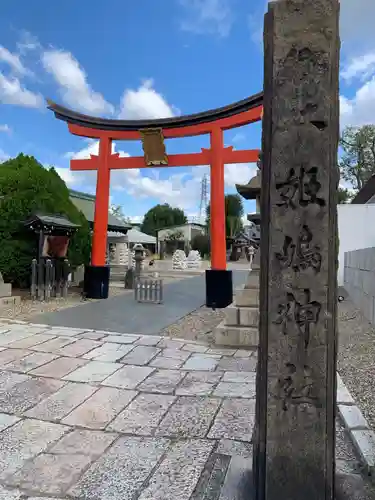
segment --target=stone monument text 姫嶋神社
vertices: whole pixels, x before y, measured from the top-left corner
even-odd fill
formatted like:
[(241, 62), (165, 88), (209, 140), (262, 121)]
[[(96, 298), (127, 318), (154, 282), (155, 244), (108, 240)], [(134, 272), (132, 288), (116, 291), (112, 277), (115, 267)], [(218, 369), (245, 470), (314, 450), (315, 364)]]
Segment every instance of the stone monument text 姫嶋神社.
[(336, 199), (338, 182), (337, 153), (339, 133), (339, 95), (338, 91), (339, 57), (339, 0), (282, 0), (270, 4), (265, 20), (265, 66), (262, 165), (262, 212), (260, 302), (260, 336), (257, 390), (256, 424), (254, 438), (254, 475), (257, 500), (333, 500), (335, 465), (336, 283), (337, 236)]

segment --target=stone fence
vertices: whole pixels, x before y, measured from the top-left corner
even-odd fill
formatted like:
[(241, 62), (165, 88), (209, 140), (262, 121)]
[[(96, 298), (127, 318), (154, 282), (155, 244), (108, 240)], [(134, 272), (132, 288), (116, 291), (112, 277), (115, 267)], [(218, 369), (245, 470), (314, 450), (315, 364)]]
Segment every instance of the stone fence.
[(344, 287), (357, 307), (361, 310), (363, 314), (371, 323), (375, 324), (375, 248), (366, 248), (345, 253), (344, 260)]

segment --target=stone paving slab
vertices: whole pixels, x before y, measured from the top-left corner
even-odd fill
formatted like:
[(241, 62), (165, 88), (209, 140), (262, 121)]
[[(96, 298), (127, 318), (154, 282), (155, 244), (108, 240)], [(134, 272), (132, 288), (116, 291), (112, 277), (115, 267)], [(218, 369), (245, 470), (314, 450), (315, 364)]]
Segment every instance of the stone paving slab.
[(0, 407), (3, 412), (12, 414), (21, 415), (27, 410), (32, 407), (58, 390), (65, 385), (63, 381), (53, 379), (49, 379), (41, 377), (35, 377), (15, 385), (9, 390), (4, 391), (0, 393)]
[(33, 375), (56, 378), (62, 378), (70, 373), (74, 371), (78, 368), (88, 363), (88, 361), (80, 358), (61, 357), (37, 368), (30, 371), (30, 374)]
[(162, 419), (176, 399), (174, 396), (170, 396), (157, 394), (148, 394), (140, 393), (123, 412), (121, 412), (109, 426), (108, 429), (128, 434), (133, 434), (149, 436), (153, 434)]
[(94, 394), (96, 388), (86, 384), (72, 383), (67, 383), (59, 390), (52, 395), (48, 397), (23, 414), (27, 417), (50, 421), (59, 421), (67, 415), (74, 409), (81, 404), (87, 399)]
[(32, 370), (39, 367), (44, 365), (56, 359), (58, 356), (54, 354), (46, 353), (30, 353), (24, 357), (13, 361), (7, 364), (7, 370), (24, 373), (27, 373)]
[(121, 365), (120, 369), (118, 370), (112, 375), (106, 378), (102, 383), (102, 385), (119, 388), (126, 389), (134, 389), (150, 375), (154, 371), (153, 367), (129, 366), (125, 366)]
[(60, 438), (68, 431), (67, 427), (57, 424), (46, 422), (42, 422), (35, 420), (28, 419), (17, 422), (0, 433), (0, 480), (4, 480), (9, 479), (9, 475), (15, 472), (23, 466), (25, 462), (43, 451), (51, 444), (55, 442)]
[(173, 445), (160, 465), (153, 475), (148, 485), (140, 495), (139, 500), (189, 500), (213, 448), (214, 444), (210, 441), (193, 440), (184, 442), (178, 442)]
[[(255, 379), (256, 355), (253, 351), (211, 348), (198, 343), (166, 338), (126, 334), (114, 333), (49, 327), (7, 323), (0, 320), (0, 341), (4, 363), (0, 372), (0, 449), (0, 500), (170, 500), (226, 500), (233, 490), (233, 485), (250, 463), (252, 455), (252, 437), (255, 414)], [(348, 416), (347, 427), (358, 443), (371, 442), (370, 432), (359, 418), (352, 399), (339, 382), (338, 401), (342, 415)], [(359, 464), (343, 427), (337, 427), (337, 463), (341, 470), (358, 475)], [(365, 451), (368, 457), (372, 452), (369, 447)], [(108, 356), (106, 361), (100, 360), (100, 356)]]
[(212, 398), (183, 396), (178, 398), (163, 419), (156, 431), (156, 435), (161, 436), (167, 436), (173, 438), (184, 438), (193, 437), (202, 438), (206, 436), (209, 429), (221, 404), (221, 400)]
[(64, 380), (68, 380), (78, 382), (86, 382), (95, 383), (102, 382), (106, 378), (111, 375), (120, 368), (120, 365), (114, 363), (98, 361), (91, 361), (83, 366), (78, 368), (74, 371), (64, 377)]
[(62, 421), (65, 425), (84, 427), (95, 429), (104, 429), (130, 402), (137, 394), (135, 391), (129, 391), (108, 387), (102, 387), (84, 402), (74, 410), (66, 417)]
[(87, 470), (75, 486), (69, 490), (69, 494), (75, 498), (80, 497), (91, 499), (131, 500), (140, 489), (148, 477), (170, 446), (170, 442), (163, 438), (145, 438), (128, 436), (121, 438)]

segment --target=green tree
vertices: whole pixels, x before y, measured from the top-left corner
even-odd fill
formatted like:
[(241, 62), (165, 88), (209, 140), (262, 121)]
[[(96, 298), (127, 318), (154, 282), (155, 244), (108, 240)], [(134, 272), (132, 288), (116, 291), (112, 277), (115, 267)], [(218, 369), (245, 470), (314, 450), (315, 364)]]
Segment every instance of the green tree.
[(375, 125), (367, 125), (359, 128), (353, 127), (347, 127), (343, 132), (340, 141), (342, 152), (339, 163), (340, 171), (342, 178), (351, 183), (351, 184), (356, 191), (359, 191), (363, 186), (375, 172)]
[(338, 192), (338, 203), (341, 204), (349, 203), (353, 197), (353, 195), (348, 189), (342, 188), (339, 187)]
[(34, 157), (21, 154), (16, 157), (0, 164), (0, 270), (7, 281), (19, 286), (27, 286), (30, 279), (30, 268), (32, 259), (37, 256), (38, 246), (38, 237), (24, 228), (23, 224), (33, 213), (60, 214), (65, 216), (72, 222), (80, 225), (79, 230), (75, 233), (70, 242), (68, 252), (68, 259), (73, 267), (89, 262), (91, 241), (89, 225), (83, 214), (78, 210), (70, 200), (68, 190), (64, 182), (53, 168), (46, 170)]
[(182, 225), (187, 223), (187, 218), (183, 210), (176, 208), (171, 207), (168, 203), (164, 204), (159, 204), (150, 209), (145, 215), (141, 227), (141, 231), (152, 236), (156, 236), (157, 230), (172, 226), (178, 225)]
[(131, 223), (131, 222), (130, 218), (124, 215), (122, 206), (120, 205), (112, 205), (109, 210), (111, 214), (120, 220), (127, 223)]
[(199, 251), (202, 258), (208, 257), (210, 254), (210, 243), (209, 236), (206, 234), (197, 234), (192, 240), (191, 245), (191, 249), (193, 250), (197, 250)]
[(168, 241), (172, 242), (179, 241), (183, 240), (184, 235), (183, 231), (179, 230), (172, 230), (165, 236), (165, 240)]
[[(225, 197), (225, 205), (226, 227), (226, 234), (227, 238), (232, 238), (243, 228), (242, 219), (244, 212), (244, 208), (242, 198), (239, 194), (227, 194)], [(206, 222), (209, 228), (210, 222), (210, 203), (207, 207), (206, 214), (207, 215)]]

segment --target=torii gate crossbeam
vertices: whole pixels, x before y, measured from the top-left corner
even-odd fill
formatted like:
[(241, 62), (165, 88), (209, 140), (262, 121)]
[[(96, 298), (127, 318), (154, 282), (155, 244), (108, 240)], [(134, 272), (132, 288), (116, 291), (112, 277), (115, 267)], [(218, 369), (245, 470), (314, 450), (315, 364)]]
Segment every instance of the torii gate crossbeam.
[[(54, 112), (56, 117), (68, 123), (69, 131), (78, 136), (94, 138), (99, 140), (99, 155), (86, 159), (71, 159), (71, 171), (96, 170), (97, 174), (94, 226), (91, 261), (91, 269), (86, 271), (91, 275), (89, 295), (103, 299), (108, 293), (103, 293), (103, 286), (108, 289), (109, 271), (106, 264), (107, 232), (111, 170), (123, 169), (209, 165), (211, 180), (210, 184), (211, 226), (211, 270), (223, 279), (226, 272), (226, 252), (224, 178), (224, 164), (257, 162), (259, 158), (259, 150), (235, 150), (231, 147), (224, 147), (222, 131), (262, 120), (262, 93), (252, 97), (226, 107), (198, 114), (168, 119), (137, 121), (110, 120), (86, 116), (63, 107), (49, 101), (47, 106)], [(197, 153), (167, 155), (162, 138), (170, 138), (204, 135), (210, 134), (210, 148)], [(111, 153), (113, 140), (133, 140), (142, 139), (146, 157), (122, 157)], [(230, 279), (226, 287), (227, 293), (216, 292), (217, 298), (207, 302), (217, 307), (226, 307), (232, 300), (232, 292), (229, 288)], [(158, 156), (158, 161), (147, 161), (145, 134), (156, 132), (162, 139), (155, 139), (151, 147), (152, 154)], [(160, 148), (164, 148), (164, 156), (160, 157)], [(216, 283), (212, 288), (218, 288)]]

